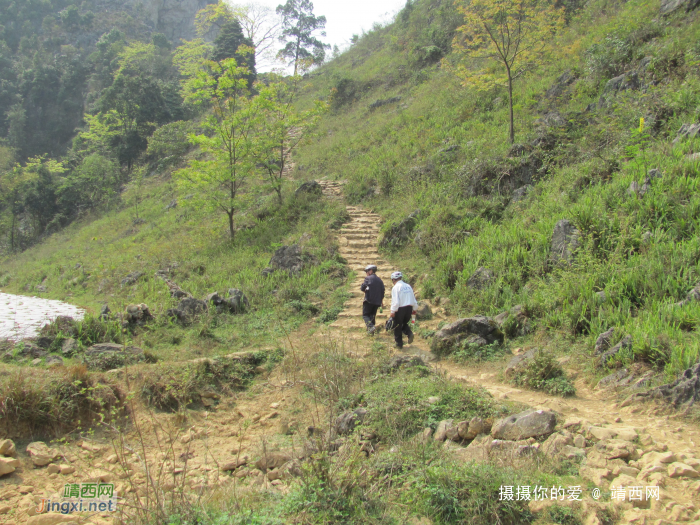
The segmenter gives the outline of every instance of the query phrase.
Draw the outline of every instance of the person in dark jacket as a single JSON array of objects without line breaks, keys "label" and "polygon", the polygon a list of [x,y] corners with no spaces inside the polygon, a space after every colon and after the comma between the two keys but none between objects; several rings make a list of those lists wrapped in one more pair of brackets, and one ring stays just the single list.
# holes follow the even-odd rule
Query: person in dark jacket
[{"label": "person in dark jacket", "polygon": [[365,268],[366,276],[360,288],[365,294],[362,315],[369,334],[374,334],[375,330],[376,312],[382,306],[385,292],[385,287],[383,281],[376,275],[377,265],[369,265]]}]

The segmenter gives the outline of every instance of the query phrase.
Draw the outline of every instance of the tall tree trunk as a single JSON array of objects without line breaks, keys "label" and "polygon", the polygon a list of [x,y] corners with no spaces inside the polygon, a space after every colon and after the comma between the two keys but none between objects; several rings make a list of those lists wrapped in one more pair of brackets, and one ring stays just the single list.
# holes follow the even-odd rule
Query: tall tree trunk
[{"label": "tall tree trunk", "polygon": [[510,114],[509,125],[509,140],[512,145],[514,142],[514,134],[515,136],[514,127],[514,122],[513,99],[513,93],[512,84],[513,82],[510,67],[507,66],[508,81],[509,101],[509,110]]},{"label": "tall tree trunk", "polygon": [[234,214],[233,209],[231,212],[227,211],[229,226],[230,236],[230,240],[233,241],[234,239],[235,233],[234,226],[234,222],[233,218]]}]

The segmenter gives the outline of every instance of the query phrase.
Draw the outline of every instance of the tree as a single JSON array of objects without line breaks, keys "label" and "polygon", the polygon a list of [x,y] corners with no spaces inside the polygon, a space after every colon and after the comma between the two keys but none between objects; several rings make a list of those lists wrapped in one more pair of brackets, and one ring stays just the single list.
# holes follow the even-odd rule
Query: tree
[{"label": "tree", "polygon": [[279,39],[281,26],[281,21],[272,8],[258,3],[249,3],[244,5],[236,5],[232,6],[233,11],[238,19],[245,35],[252,43],[252,45],[255,49],[255,59],[257,65],[272,62],[275,54],[272,48]]},{"label": "tree", "polygon": [[218,62],[228,58],[235,58],[238,65],[246,68],[249,72],[247,79],[246,79],[251,87],[255,79],[255,53],[248,52],[249,48],[254,47],[252,41],[244,36],[240,23],[234,18],[225,23],[222,27],[214,42],[214,49],[212,55],[212,59]]},{"label": "tree", "polygon": [[196,105],[207,105],[212,107],[212,111],[208,112],[202,124],[206,134],[190,135],[191,143],[199,146],[202,155],[201,159],[190,159],[188,167],[176,172],[175,177],[181,192],[194,193],[193,204],[225,213],[228,219],[230,238],[234,240],[235,230],[234,216],[245,204],[246,195],[244,189],[254,168],[253,163],[254,132],[259,123],[259,106],[256,98],[251,98],[246,78],[250,73],[247,68],[238,66],[235,59],[229,58],[219,62],[205,60],[197,72],[192,69],[191,62],[183,61],[183,74],[188,75],[183,88],[185,99]]},{"label": "tree", "polygon": [[[555,32],[563,26],[564,18],[563,9],[557,9],[551,0],[456,0],[457,9],[464,17],[465,24],[458,28],[453,44],[453,62],[445,59],[444,63],[463,79],[463,84],[473,86],[479,89],[488,89],[506,82],[508,90],[510,115],[509,139],[512,144],[515,136],[513,106],[513,82],[541,59],[548,41]],[[494,63],[499,65],[500,72],[488,67]]]},{"label": "tree", "polygon": [[327,36],[324,30],[326,22],[326,16],[314,16],[313,11],[313,3],[309,0],[287,0],[286,4],[276,7],[276,13],[282,17],[282,33],[279,40],[286,43],[285,47],[279,51],[278,56],[285,59],[289,59],[289,65],[294,64],[294,76],[298,71],[299,67],[303,64],[322,64],[325,58],[325,50],[330,49],[330,45],[322,42],[312,35],[320,30],[320,36]]},{"label": "tree", "polygon": [[282,205],[282,187],[288,160],[291,154],[303,139],[311,132],[322,112],[327,109],[327,103],[318,101],[312,109],[302,112],[297,109],[295,104],[299,90],[300,77],[298,75],[287,79],[275,78],[268,85],[259,87],[259,102],[263,110],[260,126],[257,136],[255,154],[258,168],[262,170],[264,182],[277,194],[278,202]]}]

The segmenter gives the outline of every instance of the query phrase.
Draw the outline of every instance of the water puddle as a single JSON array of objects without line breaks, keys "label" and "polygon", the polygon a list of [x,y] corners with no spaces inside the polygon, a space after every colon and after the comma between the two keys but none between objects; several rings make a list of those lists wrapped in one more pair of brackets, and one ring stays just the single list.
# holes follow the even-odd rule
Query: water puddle
[{"label": "water puddle", "polygon": [[73,305],[59,301],[34,297],[0,293],[0,339],[7,339],[15,341],[36,336],[41,328],[59,316],[69,316],[77,320],[83,319],[84,310]]}]

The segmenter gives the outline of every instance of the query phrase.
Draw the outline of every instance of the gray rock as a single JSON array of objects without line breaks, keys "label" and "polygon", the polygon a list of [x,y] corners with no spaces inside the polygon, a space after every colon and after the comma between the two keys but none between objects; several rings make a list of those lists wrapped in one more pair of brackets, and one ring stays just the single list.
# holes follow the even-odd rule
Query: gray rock
[{"label": "gray rock", "polygon": [[164,209],[167,211],[168,210],[176,208],[178,204],[177,202],[178,201],[174,199],[167,205],[166,205]]},{"label": "gray rock", "polygon": [[418,221],[417,220],[420,211],[416,210],[405,219],[398,223],[394,223],[384,235],[380,243],[380,247],[385,248],[397,248],[404,245],[409,241]]},{"label": "gray rock", "polygon": [[444,420],[439,423],[433,436],[435,441],[445,441],[447,438],[447,434],[449,429],[453,428],[453,418],[448,420]]},{"label": "gray rock", "polygon": [[121,286],[129,286],[135,284],[144,274],[144,273],[136,271],[129,274],[124,278],[121,281]]},{"label": "gray rock", "polygon": [[335,424],[335,429],[338,435],[346,435],[352,432],[356,426],[360,425],[364,420],[368,413],[366,409],[360,407],[352,411],[347,412],[337,417]]},{"label": "gray rock", "polygon": [[637,71],[625,73],[609,80],[604,88],[598,103],[598,107],[601,108],[607,107],[612,99],[620,92],[630,90],[638,90],[642,86]]},{"label": "gray rock", "polygon": [[532,190],[533,186],[529,184],[527,184],[515,190],[512,195],[511,200],[512,203],[518,202],[524,199],[529,193]]},{"label": "gray rock", "polygon": [[612,387],[619,386],[621,381],[622,381],[630,375],[629,369],[623,368],[619,370],[602,378],[598,383],[596,387],[600,389]]},{"label": "gray rock", "polygon": [[509,417],[500,420],[495,423],[491,431],[491,436],[497,439],[516,441],[532,437],[536,437],[548,435],[553,432],[557,422],[556,414],[552,411],[538,410],[531,409]]},{"label": "gray rock", "polygon": [[648,169],[647,177],[652,180],[655,179],[664,177],[663,176],[663,174],[659,169],[653,168],[649,170]]},{"label": "gray rock", "polygon": [[493,280],[494,276],[492,271],[488,269],[483,267],[479,267],[469,278],[466,283],[469,288],[480,290],[488,286]]},{"label": "gray rock", "polygon": [[314,195],[318,196],[322,195],[322,188],[320,184],[316,181],[311,181],[304,182],[301,186],[299,186],[295,192],[295,195],[299,196],[304,194],[309,195]]},{"label": "gray rock", "polygon": [[101,308],[99,316],[100,319],[104,321],[104,320],[108,320],[110,319],[111,311],[108,305],[104,304]]},{"label": "gray rock", "polygon": [[144,325],[155,318],[152,315],[148,306],[142,303],[143,304],[132,304],[127,306],[126,311],[123,318],[126,325],[131,327]]},{"label": "gray rock", "polygon": [[47,287],[42,285],[38,285],[34,287],[36,291],[42,293],[47,293]]},{"label": "gray rock", "polygon": [[23,341],[21,349],[17,353],[18,357],[32,358],[33,359],[46,357],[49,353],[34,343],[27,341]]},{"label": "gray rock", "polygon": [[219,303],[217,306],[217,313],[228,312],[235,314],[243,313],[250,308],[249,301],[242,291],[235,289],[229,289],[228,294],[228,298],[224,299],[219,298]]},{"label": "gray rock", "polygon": [[[503,312],[497,315],[494,320],[499,327],[503,330],[507,329],[506,335],[510,337],[518,337],[526,335],[532,331],[532,327],[529,319],[525,314],[522,305],[516,305],[508,311]],[[514,317],[515,322],[506,324],[506,322],[510,317]]]},{"label": "gray rock", "polygon": [[607,365],[622,349],[629,350],[632,346],[633,339],[631,335],[626,335],[620,342],[609,350],[603,353],[597,363],[598,367],[602,367]]},{"label": "gray rock", "polygon": [[612,339],[614,335],[615,331],[614,327],[613,327],[598,336],[595,343],[594,350],[594,355],[600,355],[607,351],[610,347]]},{"label": "gray rock", "polygon": [[502,343],[504,339],[504,335],[493,319],[485,316],[476,316],[469,318],[463,318],[445,326],[434,335],[430,345],[433,352],[437,354],[448,354],[454,351],[458,345],[472,336],[476,336],[482,340],[485,344],[491,344],[495,342]]},{"label": "gray rock", "polygon": [[222,297],[217,293],[219,292],[214,292],[209,294],[208,294],[205,300],[207,303],[211,303],[215,306],[219,306],[223,301]]},{"label": "gray rock", "polygon": [[684,7],[687,14],[688,13],[697,8],[700,4],[700,0],[661,0],[660,13],[662,15],[668,15],[673,12],[682,7]]},{"label": "gray rock", "polygon": [[[458,425],[459,433],[460,438],[467,440],[474,439],[478,435],[482,433],[486,432],[487,426],[485,422],[479,417],[473,417],[469,422],[463,422]],[[461,424],[466,423],[466,425]]]},{"label": "gray rock", "polygon": [[554,85],[548,89],[546,93],[546,97],[550,99],[554,99],[559,97],[565,92],[566,88],[574,82],[577,79],[572,70],[568,70],[561,74],[557,79]]},{"label": "gray rock", "polygon": [[651,399],[664,401],[673,405],[677,408],[689,408],[700,400],[700,363],[697,363],[693,366],[685,370],[679,379],[671,383],[654,388],[646,392],[638,393],[631,396],[622,403],[621,407],[628,406],[643,400]]},{"label": "gray rock", "polygon": [[179,323],[185,325],[191,324],[197,316],[201,315],[207,311],[208,307],[207,302],[191,297],[186,297],[181,300],[175,308],[168,309],[166,312],[166,317],[176,318]]},{"label": "gray rock", "polygon": [[512,357],[506,366],[504,373],[505,377],[508,379],[514,375],[518,370],[528,365],[528,364],[536,355],[539,349],[532,349],[522,354],[518,355]]},{"label": "gray rock", "polygon": [[547,128],[563,128],[568,125],[567,121],[562,117],[560,113],[556,111],[553,111],[546,114],[542,117],[535,120],[534,124]]},{"label": "gray rock", "polygon": [[78,343],[74,338],[70,338],[63,341],[61,351],[64,356],[69,357],[73,355],[77,352],[78,348]]},{"label": "gray rock", "polygon": [[270,266],[276,269],[288,271],[292,274],[296,274],[300,273],[304,266],[301,248],[298,244],[288,246],[284,246],[277,249],[270,261]]},{"label": "gray rock", "polygon": [[270,268],[265,268],[260,272],[263,277],[267,277],[273,273],[274,271],[274,269]]},{"label": "gray rock", "polygon": [[382,100],[378,100],[368,106],[370,110],[373,110],[388,104],[396,103],[401,101],[401,97],[397,96]]},{"label": "gray rock", "polygon": [[63,365],[63,360],[64,359],[59,356],[55,355],[49,355],[45,360],[45,364],[48,366],[54,366]]},{"label": "gray rock", "polygon": [[682,307],[692,302],[700,301],[700,283],[698,283],[693,289],[688,292],[685,299],[676,304],[676,306]]},{"label": "gray rock", "polygon": [[397,370],[404,367],[426,366],[425,361],[420,357],[412,355],[395,355],[385,367],[388,370]]},{"label": "gray rock", "polygon": [[431,308],[427,303],[423,302],[419,302],[416,311],[416,320],[428,320],[432,319],[433,314]]},{"label": "gray rock", "polygon": [[682,140],[685,140],[697,137],[700,132],[700,124],[683,124],[679,130],[676,137],[673,142],[674,144]]},{"label": "gray rock", "polygon": [[110,370],[143,361],[145,358],[143,350],[137,347],[131,346],[125,346],[114,343],[101,343],[89,347],[85,352],[83,358],[88,368],[103,371]]},{"label": "gray rock", "polygon": [[552,236],[551,245],[551,258],[556,263],[561,262],[570,264],[573,260],[575,252],[579,245],[579,230],[569,221],[563,218],[555,225]]}]

